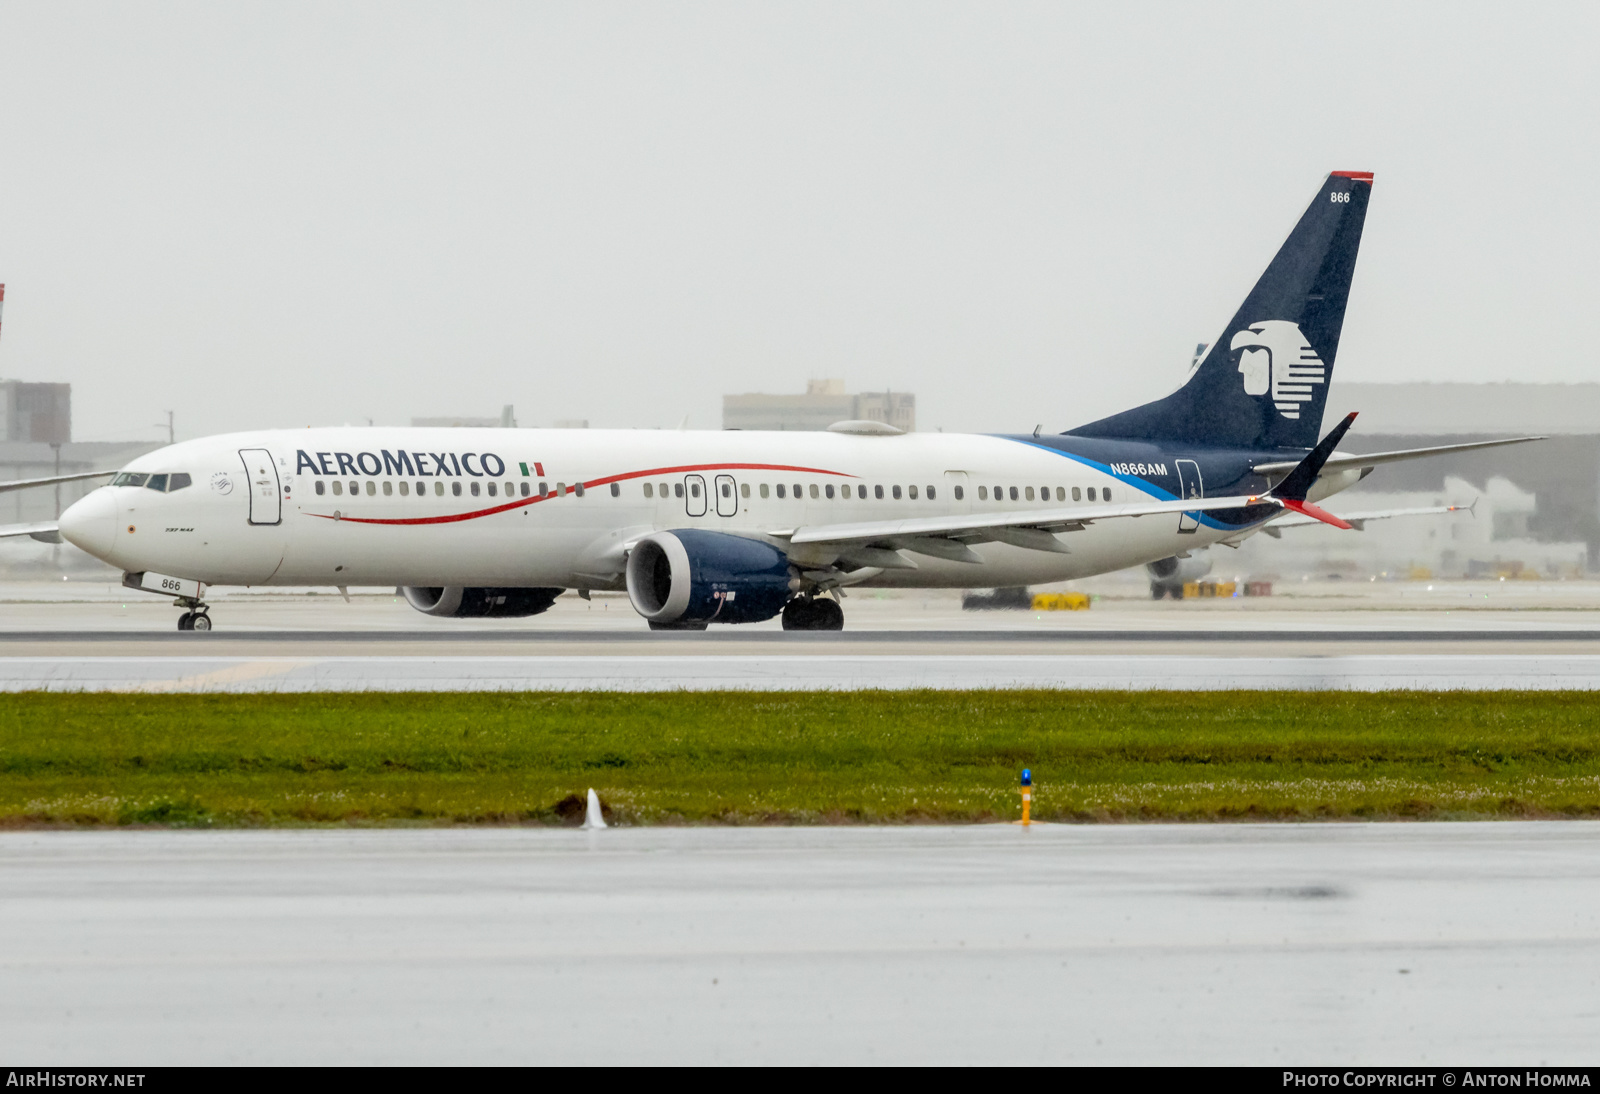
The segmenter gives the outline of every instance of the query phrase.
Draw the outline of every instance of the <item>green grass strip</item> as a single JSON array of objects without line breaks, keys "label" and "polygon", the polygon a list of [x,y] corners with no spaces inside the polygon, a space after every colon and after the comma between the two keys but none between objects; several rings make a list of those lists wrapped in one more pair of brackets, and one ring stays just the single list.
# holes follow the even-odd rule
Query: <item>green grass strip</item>
[{"label": "green grass strip", "polygon": [[0,699],[0,824],[230,826],[305,824],[559,823],[571,808],[558,803],[593,786],[624,823],[837,823],[974,822],[1016,817],[1018,770],[1035,771],[1034,816],[1046,820],[1103,821],[1600,815],[1600,733],[1595,732],[1596,699],[1580,692],[1414,693],[928,691],[814,693],[129,695],[18,693]]}]

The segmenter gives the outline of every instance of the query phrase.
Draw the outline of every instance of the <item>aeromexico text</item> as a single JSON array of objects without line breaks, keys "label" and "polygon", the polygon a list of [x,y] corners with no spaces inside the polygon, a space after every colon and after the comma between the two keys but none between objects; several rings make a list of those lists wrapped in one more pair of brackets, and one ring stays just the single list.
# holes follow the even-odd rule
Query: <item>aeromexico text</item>
[{"label": "aeromexico text", "polygon": [[378,452],[321,452],[311,453],[297,449],[296,473],[307,471],[314,475],[340,477],[360,475],[371,476],[388,475],[410,477],[503,477],[506,472],[506,463],[495,453],[461,452],[391,452],[383,449]]}]

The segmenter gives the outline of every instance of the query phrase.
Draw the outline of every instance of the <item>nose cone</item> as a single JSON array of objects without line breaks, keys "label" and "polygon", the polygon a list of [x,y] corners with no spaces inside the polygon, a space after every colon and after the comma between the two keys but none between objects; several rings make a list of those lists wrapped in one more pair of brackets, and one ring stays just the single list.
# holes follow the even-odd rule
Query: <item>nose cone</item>
[{"label": "nose cone", "polygon": [[68,508],[60,517],[58,527],[63,538],[88,553],[104,560],[108,560],[117,534],[119,514],[114,492],[108,488],[101,488],[91,493]]}]

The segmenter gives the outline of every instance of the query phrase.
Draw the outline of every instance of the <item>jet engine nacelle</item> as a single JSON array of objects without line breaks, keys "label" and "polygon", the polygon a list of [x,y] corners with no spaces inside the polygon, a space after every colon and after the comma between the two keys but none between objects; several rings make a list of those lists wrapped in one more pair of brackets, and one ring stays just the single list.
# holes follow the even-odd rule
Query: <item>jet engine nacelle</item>
[{"label": "jet engine nacelle", "polygon": [[564,590],[559,588],[474,587],[403,587],[403,594],[408,603],[417,610],[429,615],[449,617],[526,617],[545,612]]},{"label": "jet engine nacelle", "polygon": [[759,622],[775,617],[793,595],[789,562],[782,550],[764,542],[720,532],[684,529],[653,533],[636,542],[630,553],[625,571],[629,599],[637,612],[652,624],[659,626]]},{"label": "jet engine nacelle", "polygon": [[1212,568],[1212,560],[1208,551],[1201,550],[1184,557],[1172,556],[1147,564],[1146,569],[1149,576],[1152,596],[1158,599],[1169,593],[1175,597],[1181,595],[1182,586],[1188,582],[1197,581],[1209,574]]}]

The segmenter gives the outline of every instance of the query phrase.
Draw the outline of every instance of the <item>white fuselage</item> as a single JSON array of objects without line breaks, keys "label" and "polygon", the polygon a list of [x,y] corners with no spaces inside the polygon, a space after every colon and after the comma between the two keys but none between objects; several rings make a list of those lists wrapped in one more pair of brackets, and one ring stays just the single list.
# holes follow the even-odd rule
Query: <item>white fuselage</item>
[{"label": "white fuselage", "polygon": [[[1037,509],[1084,499],[1131,502],[1151,496],[1102,465],[1003,437],[949,434],[864,435],[827,432],[322,428],[230,434],[176,444],[132,461],[121,475],[188,475],[189,486],[164,492],[141,485],[110,485],[90,494],[62,516],[61,531],[70,541],[123,570],[159,572],[213,585],[464,586],[619,588],[625,544],[648,532],[689,527],[772,538],[801,566],[829,563],[781,541],[782,532],[820,525]],[[1012,586],[1072,579],[1144,563],[1240,534],[1164,515],[1099,522],[1061,536],[1065,554],[987,542],[974,545],[981,564],[915,556],[915,569],[889,569],[863,584],[908,587]]]}]

